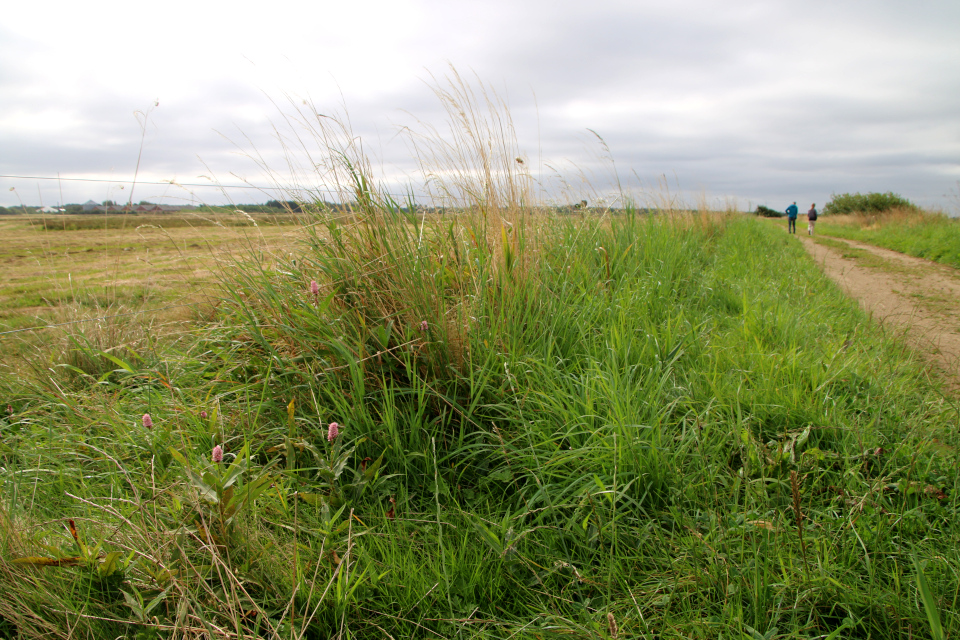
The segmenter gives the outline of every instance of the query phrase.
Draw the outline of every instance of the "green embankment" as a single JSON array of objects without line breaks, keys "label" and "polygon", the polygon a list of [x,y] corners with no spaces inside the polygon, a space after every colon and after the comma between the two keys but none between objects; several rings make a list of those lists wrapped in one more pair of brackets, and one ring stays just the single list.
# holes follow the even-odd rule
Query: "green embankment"
[{"label": "green embankment", "polygon": [[832,224],[829,217],[823,217],[818,225],[818,233],[860,241],[951,266],[960,269],[960,219],[931,214],[918,214],[909,216],[893,216],[887,219],[881,216],[872,219],[867,217],[862,218],[860,224]]},{"label": "green embankment", "polygon": [[[388,206],[372,204],[367,225],[319,225],[303,253],[267,269],[260,260],[233,273],[215,322],[175,345],[116,350],[87,376],[55,367],[32,381],[8,377],[0,381],[0,395],[14,406],[2,425],[3,545],[0,632],[25,637],[163,637],[207,633],[212,637],[469,638],[838,638],[951,637],[960,631],[960,580],[957,404],[943,396],[903,345],[875,326],[820,273],[797,242],[757,220],[716,216],[623,216],[605,220],[552,218],[510,226],[436,219],[419,227]],[[10,560],[30,556],[65,565],[42,567]],[[215,444],[227,450],[221,464],[210,461]],[[328,443],[330,422],[340,424],[340,436]],[[71,517],[78,530],[76,541],[64,525]]]}]

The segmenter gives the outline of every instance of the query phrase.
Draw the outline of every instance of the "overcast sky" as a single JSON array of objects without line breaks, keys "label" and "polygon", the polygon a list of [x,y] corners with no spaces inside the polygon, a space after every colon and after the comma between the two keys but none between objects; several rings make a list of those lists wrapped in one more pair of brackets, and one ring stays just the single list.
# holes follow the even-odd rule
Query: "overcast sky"
[{"label": "overcast sky", "polygon": [[[442,79],[451,65],[495,89],[509,103],[521,151],[534,172],[554,167],[575,184],[584,173],[603,191],[612,169],[592,129],[607,143],[624,187],[651,189],[662,174],[692,202],[703,192],[713,203],[735,198],[742,209],[762,203],[781,210],[791,202],[824,204],[834,192],[894,191],[924,205],[960,211],[960,1],[850,1],[549,0],[291,2],[65,2],[9,4],[0,23],[0,175],[99,179],[98,183],[0,177],[0,205],[127,200],[141,145],[141,124],[147,112],[138,181],[206,184],[211,176],[223,184],[270,184],[247,155],[254,149],[281,172],[284,156],[271,131],[304,98],[325,114],[347,109],[353,129],[393,190],[419,179],[402,129],[419,121],[441,125],[444,111],[431,89],[431,75]],[[273,193],[137,184],[134,201],[263,202]],[[553,198],[575,197],[572,193],[551,192]]]}]

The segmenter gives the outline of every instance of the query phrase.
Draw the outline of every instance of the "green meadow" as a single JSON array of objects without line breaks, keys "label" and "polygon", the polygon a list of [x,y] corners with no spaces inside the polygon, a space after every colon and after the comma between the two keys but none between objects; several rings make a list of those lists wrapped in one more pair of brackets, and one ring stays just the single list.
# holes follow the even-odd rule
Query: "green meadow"
[{"label": "green meadow", "polygon": [[731,212],[619,209],[566,213],[533,204],[529,182],[512,148],[492,158],[484,134],[459,157],[479,159],[480,171],[467,171],[445,156],[455,180],[443,193],[459,199],[441,216],[385,196],[348,146],[333,155],[352,207],[334,209],[303,197],[297,244],[280,250],[253,244],[216,270],[216,301],[173,338],[155,335],[149,326],[117,335],[68,325],[25,346],[33,356],[4,365],[0,391],[0,510],[0,638],[705,638],[949,638],[960,633],[959,405],[899,338],[882,330],[841,293],[782,229]]}]

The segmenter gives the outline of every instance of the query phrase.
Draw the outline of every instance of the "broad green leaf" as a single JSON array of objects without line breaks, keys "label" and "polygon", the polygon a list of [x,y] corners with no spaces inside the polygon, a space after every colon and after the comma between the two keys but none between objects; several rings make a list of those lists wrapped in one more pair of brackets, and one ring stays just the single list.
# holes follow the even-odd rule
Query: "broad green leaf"
[{"label": "broad green leaf", "polygon": [[222,481],[221,489],[226,489],[233,485],[241,475],[245,472],[249,465],[249,458],[244,457],[244,458],[237,457],[228,469],[228,470]]},{"label": "broad green leaf", "polygon": [[114,551],[107,554],[102,562],[98,567],[98,573],[103,577],[111,576],[118,571],[121,567],[119,562],[122,552],[118,551]]},{"label": "broad green leaf", "polygon": [[169,451],[175,460],[176,460],[185,466],[188,466],[188,463],[186,459],[183,454],[172,447],[168,447]]},{"label": "broad green leaf", "polygon": [[135,373],[131,366],[125,362],[114,356],[104,351],[100,351],[99,354],[101,356],[108,359],[118,365],[123,370],[131,374]]}]

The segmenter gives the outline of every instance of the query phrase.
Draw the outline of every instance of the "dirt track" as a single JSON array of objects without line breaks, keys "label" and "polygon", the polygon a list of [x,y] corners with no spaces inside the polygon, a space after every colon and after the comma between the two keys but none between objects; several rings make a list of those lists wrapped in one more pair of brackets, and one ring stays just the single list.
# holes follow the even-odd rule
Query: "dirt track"
[{"label": "dirt track", "polygon": [[942,372],[942,381],[955,392],[960,392],[960,272],[952,268],[884,249],[849,240],[829,238],[823,241],[844,246],[840,248],[817,243],[801,232],[796,235],[827,275],[839,284],[846,293],[859,301],[862,307],[886,327],[902,332],[909,343]]}]

